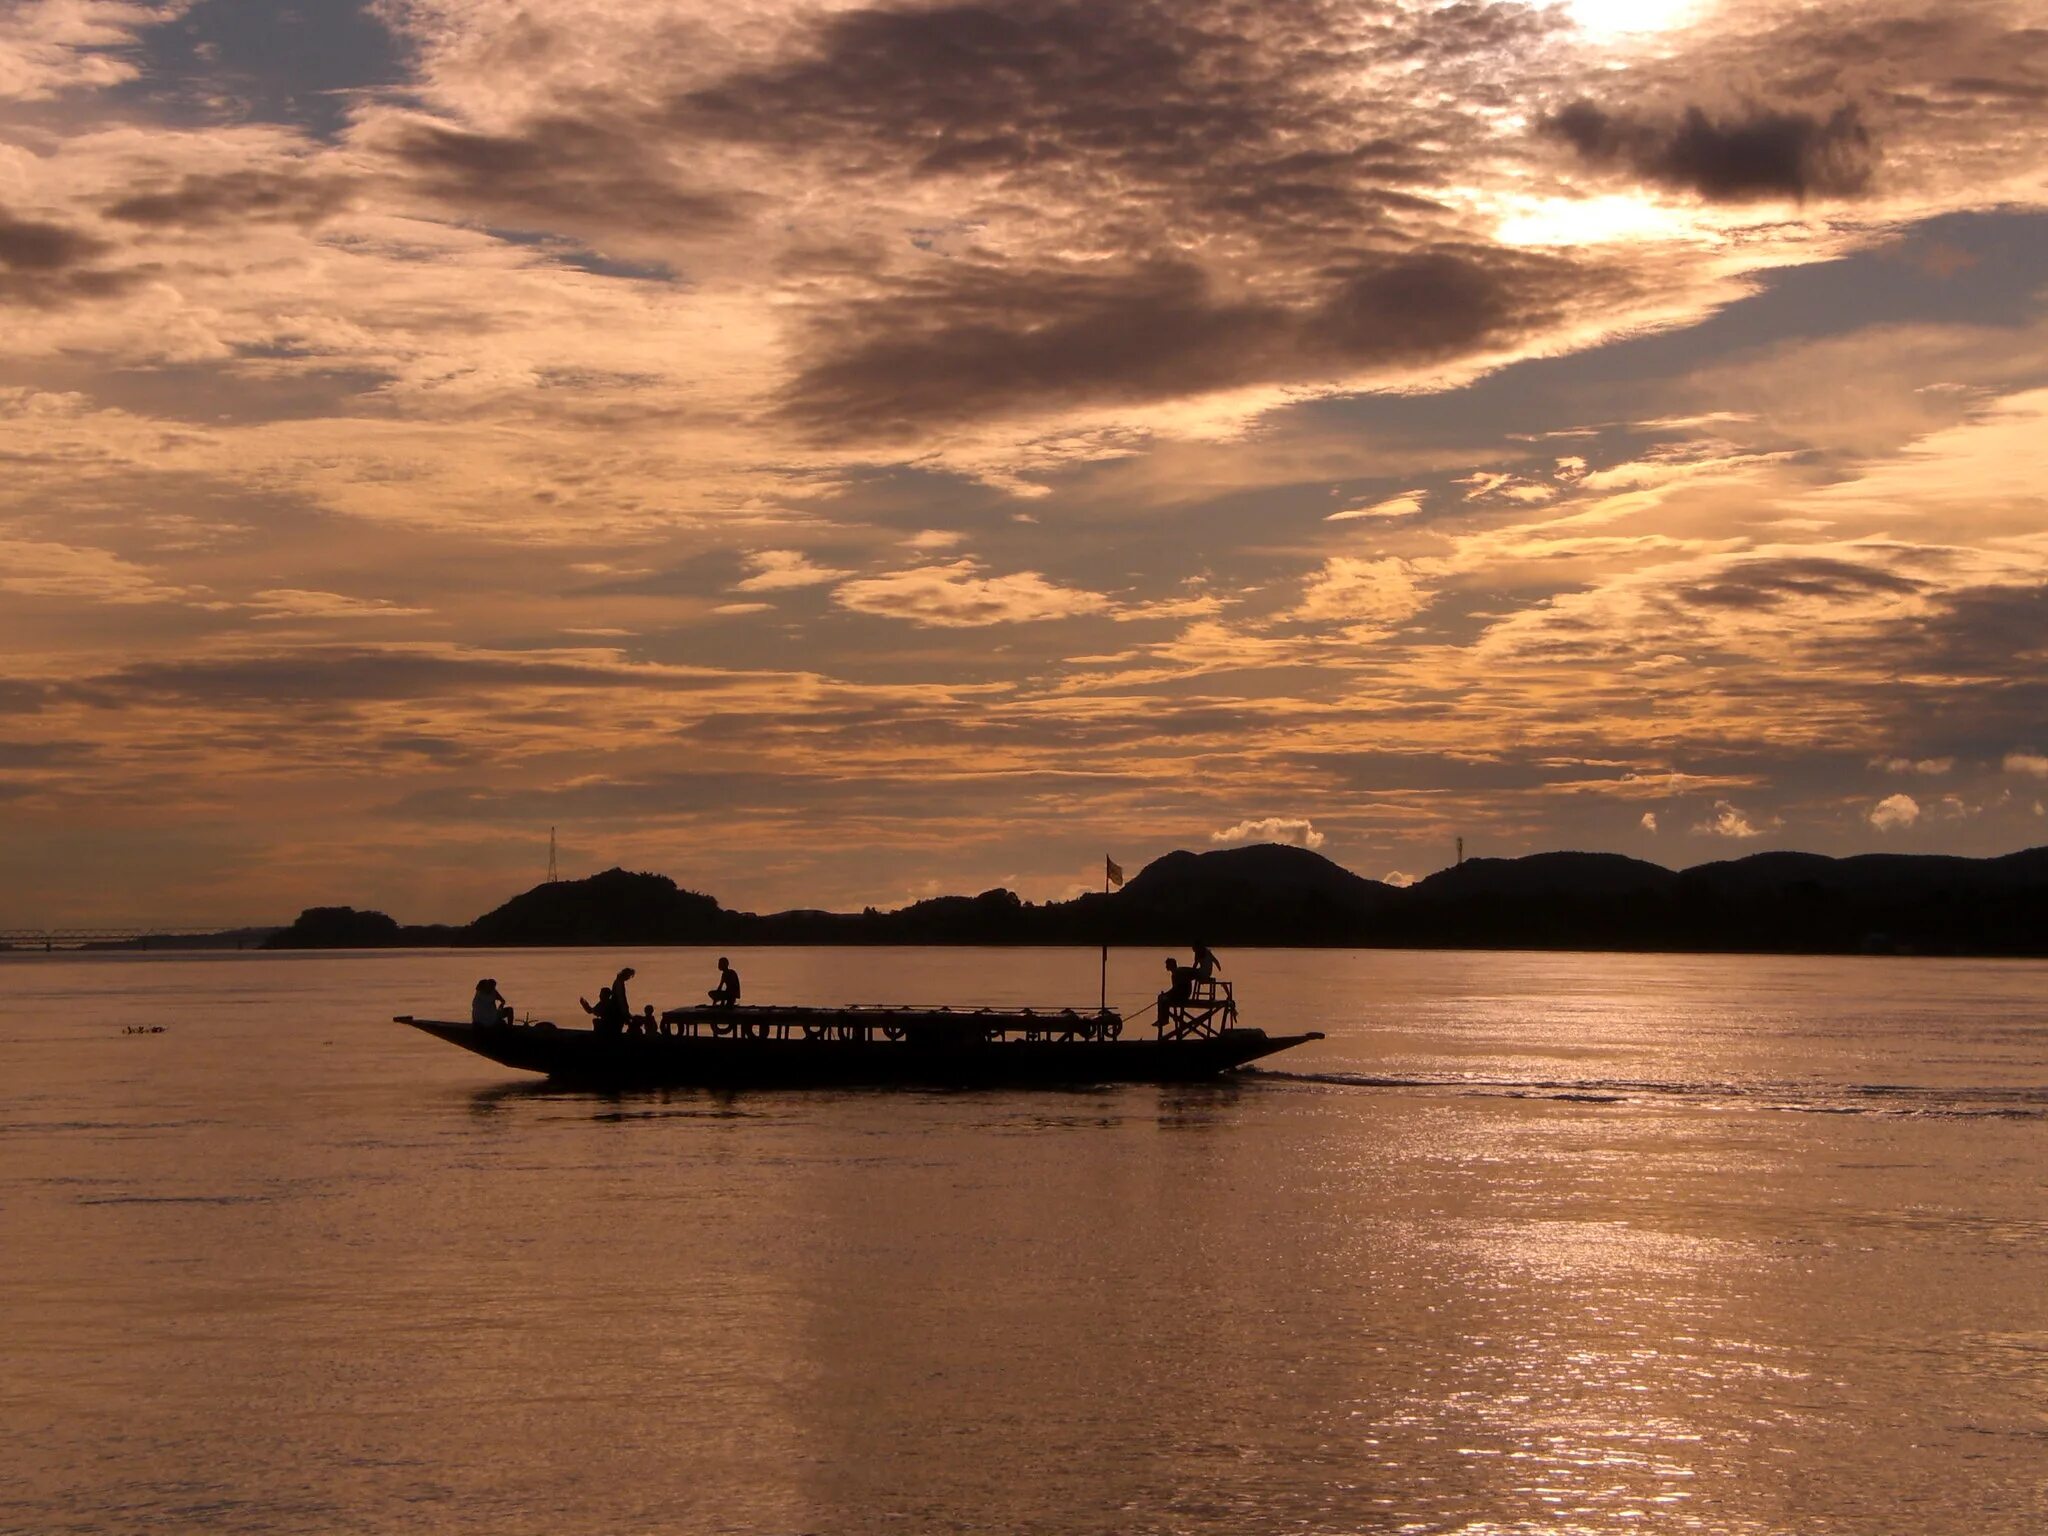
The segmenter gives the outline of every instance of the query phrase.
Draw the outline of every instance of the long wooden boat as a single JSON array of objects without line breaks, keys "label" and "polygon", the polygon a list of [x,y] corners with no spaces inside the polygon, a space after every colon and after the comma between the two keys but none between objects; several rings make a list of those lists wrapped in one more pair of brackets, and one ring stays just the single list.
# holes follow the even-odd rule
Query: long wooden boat
[{"label": "long wooden boat", "polygon": [[857,1006],[834,1009],[775,1006],[696,1007],[670,1010],[655,1027],[612,1033],[540,1023],[481,1026],[401,1015],[394,1019],[508,1067],[541,1074],[563,1083],[604,1088],[705,1087],[816,1087],[882,1085],[1027,1087],[1129,1082],[1175,1082],[1212,1078],[1274,1053],[1324,1037],[1318,1032],[1274,1036],[1239,1025],[1227,983],[1206,983],[1147,1034],[1126,1039],[1115,1012]]}]

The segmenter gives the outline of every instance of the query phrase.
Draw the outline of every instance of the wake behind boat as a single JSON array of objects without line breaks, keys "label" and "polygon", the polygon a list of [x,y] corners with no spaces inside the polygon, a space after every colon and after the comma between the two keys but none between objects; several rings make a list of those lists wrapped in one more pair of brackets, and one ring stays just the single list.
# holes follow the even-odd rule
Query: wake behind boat
[{"label": "wake behind boat", "polygon": [[1030,1087],[1125,1082],[1176,1082],[1210,1078],[1323,1036],[1318,1032],[1276,1036],[1239,1025],[1230,983],[1204,979],[1162,1004],[1151,1034],[1126,1040],[1123,1017],[1108,1009],[967,1009],[857,1005],[840,1008],[716,1005],[678,1008],[619,1033],[534,1023],[473,1024],[397,1016],[396,1020],[502,1064],[570,1084],[608,1088],[705,1087],[821,1087],[875,1085]]}]

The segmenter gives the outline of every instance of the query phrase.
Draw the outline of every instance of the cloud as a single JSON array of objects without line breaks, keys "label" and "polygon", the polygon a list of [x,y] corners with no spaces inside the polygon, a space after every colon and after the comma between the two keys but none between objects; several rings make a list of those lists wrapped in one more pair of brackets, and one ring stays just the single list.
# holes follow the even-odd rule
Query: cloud
[{"label": "cloud", "polygon": [[1925,582],[1840,559],[1788,556],[1751,559],[1725,566],[1710,580],[1676,586],[1672,591],[1679,601],[1695,606],[1743,610],[1772,608],[1792,599],[1813,599],[1825,602],[1855,601],[1872,595],[1909,595],[1925,590]]},{"label": "cloud", "polygon": [[0,204],[0,307],[10,303],[39,308],[56,307],[79,300],[113,296],[133,285],[135,274],[92,267],[89,262],[110,249],[109,243],[76,227],[43,219],[17,216]]},{"label": "cloud", "polygon": [[1743,117],[1715,120],[1698,106],[1689,107],[1675,122],[1656,122],[1624,112],[1610,112],[1581,99],[1546,121],[1545,130],[1569,143],[1588,164],[1625,167],[1651,182],[1695,193],[1711,202],[1737,203],[1813,196],[1854,197],[1868,190],[1877,156],[1873,141],[1854,103],[1842,106],[1825,119],[1800,111],[1753,108]]},{"label": "cloud", "polygon": [[1209,841],[1216,844],[1275,843],[1314,849],[1322,847],[1326,841],[1325,835],[1317,831],[1308,818],[1271,816],[1258,819],[1249,819],[1210,834]]},{"label": "cloud", "polygon": [[76,265],[107,249],[107,243],[70,227],[47,221],[16,217],[0,206],[0,265],[17,272],[49,272]]},{"label": "cloud", "polygon": [[1306,581],[1301,602],[1287,615],[1299,620],[1393,623],[1410,617],[1426,605],[1428,598],[1420,589],[1412,564],[1400,558],[1366,559],[1333,555]]},{"label": "cloud", "polygon": [[784,415],[821,439],[900,438],[979,417],[1092,404],[1142,404],[1261,384],[1335,380],[1377,369],[1414,369],[1508,346],[1554,323],[1602,288],[1618,295],[1622,275],[1563,256],[1465,244],[1416,251],[1362,253],[1304,275],[1299,300],[1241,296],[1193,261],[1166,254],[1124,264],[954,262],[897,279],[878,294],[818,311],[802,340],[807,362],[781,394]]},{"label": "cloud", "polygon": [[68,602],[96,602],[120,604],[179,602],[191,597],[184,589],[163,582],[146,569],[108,550],[0,536],[0,591]]},{"label": "cloud", "polygon": [[2002,760],[2005,773],[2048,779],[2048,756],[2022,752],[2010,752]]},{"label": "cloud", "polygon": [[383,599],[365,598],[315,590],[297,589],[273,589],[257,592],[249,601],[258,620],[310,620],[413,617],[429,611],[418,607],[407,607]]},{"label": "cloud", "polygon": [[648,236],[693,236],[723,232],[738,223],[751,199],[745,192],[696,186],[676,166],[661,135],[644,124],[597,109],[582,115],[566,112],[539,115],[498,133],[415,116],[375,121],[368,142],[408,177],[414,193],[439,205],[520,229],[564,233],[606,244],[618,238],[638,248]]},{"label": "cloud", "polygon": [[1945,775],[1953,769],[1956,760],[1952,757],[1914,759],[1902,756],[1873,758],[1871,766],[1880,771],[1893,774],[1908,774],[1933,777]]},{"label": "cloud", "polygon": [[1910,827],[1920,818],[1921,808],[1913,798],[1903,793],[1895,793],[1879,801],[1868,813],[1867,819],[1873,827],[1886,832]]},{"label": "cloud", "polygon": [[1658,817],[1654,811],[1647,811],[1642,814],[1639,823],[1642,829],[1654,834],[1659,830]]},{"label": "cloud", "polygon": [[801,550],[770,549],[750,553],[745,558],[756,573],[736,583],[732,590],[751,593],[791,590],[830,583],[851,574],[845,570],[813,565]]},{"label": "cloud", "polygon": [[1381,877],[1382,883],[1397,888],[1405,888],[1418,883],[1420,877],[1398,870],[1388,872]]},{"label": "cloud", "polygon": [[993,577],[983,575],[984,565],[968,557],[948,563],[923,566],[878,576],[847,581],[837,589],[836,602],[851,611],[905,620],[926,627],[974,627],[1002,623],[1041,621],[1104,612],[1110,607],[1108,599],[1095,592],[1062,586],[1031,570]]},{"label": "cloud", "polygon": [[1331,522],[1377,518],[1400,518],[1416,515],[1422,511],[1427,492],[1419,489],[1404,492],[1376,503],[1346,509],[1328,515],[1324,520]]},{"label": "cloud", "polygon": [[1711,816],[1694,825],[1694,833],[1742,840],[1760,836],[1761,832],[1752,824],[1747,814],[1727,801],[1715,801]]},{"label": "cloud", "polygon": [[609,651],[518,653],[459,646],[406,643],[386,646],[316,645],[232,655],[138,662],[84,679],[74,687],[79,696],[235,706],[468,697],[484,692],[541,688],[621,690],[639,688],[684,691],[693,687],[714,688],[731,675],[683,667],[634,667],[621,662]]},{"label": "cloud", "polygon": [[184,6],[176,4],[161,7],[129,0],[23,0],[0,13],[0,100],[43,101],[73,90],[102,89],[133,79],[140,71],[132,50],[137,30],[173,19]]},{"label": "cloud", "polygon": [[273,221],[312,226],[340,211],[349,202],[355,184],[349,177],[293,170],[244,169],[225,172],[190,172],[162,189],[133,191],[106,206],[110,218],[146,226],[196,229]]}]

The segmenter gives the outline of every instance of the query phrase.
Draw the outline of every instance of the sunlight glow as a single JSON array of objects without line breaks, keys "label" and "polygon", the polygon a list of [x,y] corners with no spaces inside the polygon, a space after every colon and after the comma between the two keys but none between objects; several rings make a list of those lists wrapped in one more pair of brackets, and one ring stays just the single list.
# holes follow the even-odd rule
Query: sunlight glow
[{"label": "sunlight glow", "polygon": [[1637,197],[1619,194],[1580,199],[1552,198],[1515,200],[1502,214],[1496,237],[1506,244],[1525,246],[1556,246],[1651,242],[1696,238],[1705,233],[1688,211]]},{"label": "sunlight glow", "polygon": [[1702,8],[1701,0],[1567,0],[1567,9],[1578,26],[1587,33],[1599,37],[1667,31],[1689,23]]}]

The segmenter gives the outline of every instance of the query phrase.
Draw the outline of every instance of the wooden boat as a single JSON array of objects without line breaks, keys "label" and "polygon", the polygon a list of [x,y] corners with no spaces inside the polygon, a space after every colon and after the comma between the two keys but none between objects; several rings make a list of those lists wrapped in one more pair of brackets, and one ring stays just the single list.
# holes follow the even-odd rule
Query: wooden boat
[{"label": "wooden boat", "polygon": [[539,1073],[563,1083],[606,1088],[705,1087],[818,1087],[872,1085],[1018,1087],[1127,1082],[1176,1082],[1209,1078],[1323,1036],[1318,1032],[1276,1036],[1240,1025],[1228,982],[1198,982],[1186,1003],[1173,1005],[1148,1036],[1123,1039],[1123,1020],[1112,1011],[890,1007],[703,1006],[670,1010],[653,1030],[605,1033],[544,1023],[484,1026],[397,1015],[396,1020],[509,1067]]}]

